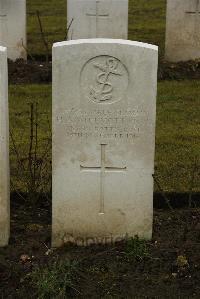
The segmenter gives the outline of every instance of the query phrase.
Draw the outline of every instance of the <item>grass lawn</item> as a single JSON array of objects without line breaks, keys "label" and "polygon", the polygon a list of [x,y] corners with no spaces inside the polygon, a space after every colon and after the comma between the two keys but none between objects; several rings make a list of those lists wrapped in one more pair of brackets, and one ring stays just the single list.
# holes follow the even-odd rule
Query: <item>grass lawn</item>
[{"label": "grass lawn", "polygon": [[[10,103],[9,107],[10,125],[10,157],[11,179],[11,191],[29,192],[29,196],[35,196],[35,192],[42,193],[50,192],[51,186],[51,85],[11,85],[9,89],[9,97]],[[35,182],[37,185],[34,189]]]},{"label": "grass lawn", "polygon": [[[37,17],[36,10],[40,12],[41,19],[43,26],[43,30],[48,41],[50,52],[53,42],[64,40],[66,35],[66,22],[67,24],[66,13],[67,10],[66,5],[67,0],[27,0],[27,6],[28,26],[27,30],[28,38],[28,47],[30,54],[39,56],[46,54],[44,45],[42,41]],[[165,20],[166,0],[129,0],[129,39],[141,41],[159,45],[160,51],[160,55],[162,56],[164,52],[165,28]]]},{"label": "grass lawn", "polygon": [[157,123],[156,134],[156,163],[157,169],[156,173],[160,176],[162,185],[166,191],[174,191],[181,192],[188,191],[191,189],[200,191],[200,181],[198,175],[200,163],[199,157],[200,147],[199,139],[200,125],[199,121],[200,109],[199,103],[200,101],[200,86],[199,81],[172,81],[170,82],[166,81],[158,83]]},{"label": "grass lawn", "polygon": [[[199,81],[165,81],[158,83],[157,117],[156,140],[156,174],[159,178],[162,188],[167,191],[185,192],[191,189],[200,191],[197,174],[198,162],[196,158],[200,150],[200,146],[198,140],[200,128],[198,119],[200,111],[199,107],[200,93],[200,86]],[[10,126],[16,146],[19,150],[19,154],[20,158],[24,163],[29,160],[28,156],[30,145],[30,102],[34,103],[38,102],[38,142],[37,146],[38,158],[39,162],[47,147],[46,146],[51,137],[51,85],[11,85],[9,90],[10,94]],[[11,139],[11,173],[13,185],[20,189],[23,188],[22,180],[27,180],[27,173],[24,173],[24,177],[20,177],[22,174],[16,166],[16,154],[13,148],[13,143]],[[49,172],[51,159],[51,149],[50,147],[48,153],[45,157],[45,165],[49,166],[48,172]],[[44,169],[44,186],[47,187],[45,178],[49,179],[49,174]]]},{"label": "grass lawn", "polygon": [[[198,163],[197,156],[199,152],[198,143],[198,131],[199,127],[198,118],[199,115],[198,106],[200,98],[200,86],[199,81],[168,81],[158,83],[157,125],[156,134],[156,173],[164,190],[169,191],[183,192],[193,190],[195,191],[200,190],[198,183],[197,172]],[[11,132],[13,132],[11,143],[11,169],[13,188],[24,189],[22,182],[27,179],[30,168],[31,161],[35,158],[41,162],[44,152],[47,148],[47,144],[51,138],[51,85],[12,85],[10,88],[10,116]],[[53,41],[63,41],[66,34],[66,0],[50,0],[46,1],[34,0],[27,0],[28,29],[28,48],[31,54],[38,56],[45,55],[45,48],[40,35],[38,20],[36,14],[37,9],[40,13],[41,19],[46,37],[49,43],[50,54]],[[129,39],[141,41],[159,45],[160,53],[161,58],[164,53],[165,28],[166,0],[129,0]],[[36,129],[35,125],[38,121],[38,142],[30,144],[31,129],[30,124],[30,103],[34,103],[38,102],[38,120],[33,120],[33,129]],[[51,153],[51,148],[45,158],[49,163],[45,162],[45,166],[49,164],[48,173],[50,169]],[[16,163],[26,165],[26,172],[21,171],[19,166],[16,171]],[[45,176],[48,176],[44,166],[44,175],[43,179],[46,188]],[[35,145],[37,148],[37,155],[40,157],[35,157]],[[18,159],[15,151],[19,148]],[[30,156],[30,147],[32,147],[32,151]],[[13,140],[15,144],[13,149]]]}]

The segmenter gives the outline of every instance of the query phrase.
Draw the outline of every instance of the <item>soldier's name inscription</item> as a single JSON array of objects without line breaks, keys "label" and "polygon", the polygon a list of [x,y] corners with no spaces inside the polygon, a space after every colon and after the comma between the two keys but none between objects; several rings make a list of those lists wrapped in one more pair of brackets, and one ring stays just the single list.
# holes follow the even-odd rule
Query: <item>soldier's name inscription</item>
[{"label": "soldier's name inscription", "polygon": [[103,109],[105,110],[97,109],[88,111],[83,109],[78,109],[74,108],[64,111],[58,115],[56,119],[58,123],[64,125],[65,129],[65,133],[67,137],[90,138],[90,137],[101,138],[123,138],[127,140],[131,140],[137,137],[142,134],[144,125],[148,117],[148,113],[143,110],[143,109],[139,107],[135,109],[129,109],[125,110],[119,109],[115,110]]}]

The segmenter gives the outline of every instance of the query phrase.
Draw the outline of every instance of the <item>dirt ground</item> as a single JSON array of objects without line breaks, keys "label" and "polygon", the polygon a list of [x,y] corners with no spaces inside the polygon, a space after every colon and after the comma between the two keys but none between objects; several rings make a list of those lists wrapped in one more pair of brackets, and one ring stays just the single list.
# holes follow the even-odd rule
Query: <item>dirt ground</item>
[{"label": "dirt ground", "polygon": [[[47,63],[48,62],[33,61],[29,60],[26,62],[22,60],[18,60],[15,62],[9,61],[8,67],[9,73],[9,83],[14,84],[19,84],[23,83],[27,84],[34,83],[49,83],[52,81],[52,77],[51,73],[52,65],[51,61]],[[158,80],[171,80],[194,79],[200,79],[200,61],[192,61],[175,63],[171,63],[164,61],[160,61],[159,65],[158,74]]]},{"label": "dirt ground", "polygon": [[200,208],[182,208],[170,210],[166,209],[154,209],[153,240],[147,243],[148,252],[147,256],[133,258],[126,254],[126,244],[121,243],[110,246],[93,246],[86,248],[71,246],[58,249],[49,254],[51,230],[51,213],[50,204],[43,200],[45,204],[28,204],[16,196],[12,198],[11,215],[11,237],[9,246],[0,250],[0,298],[29,298],[38,298],[37,293],[28,278],[31,272],[39,266],[44,267],[56,259],[63,259],[77,260],[79,264],[74,280],[75,287],[69,290],[70,298],[76,297],[87,298],[200,298]]},{"label": "dirt ground", "polygon": [[45,63],[47,62],[36,61],[32,61],[28,60],[27,62],[21,59],[20,59],[15,62],[14,62],[10,60],[8,62],[9,84],[20,84],[49,83],[52,81],[52,66],[51,62]]}]

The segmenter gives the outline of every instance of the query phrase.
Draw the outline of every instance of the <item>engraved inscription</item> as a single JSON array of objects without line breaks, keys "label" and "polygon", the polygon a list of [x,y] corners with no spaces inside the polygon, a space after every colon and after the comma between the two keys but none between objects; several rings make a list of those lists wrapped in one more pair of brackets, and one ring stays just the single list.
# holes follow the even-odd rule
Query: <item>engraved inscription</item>
[{"label": "engraved inscription", "polygon": [[65,110],[57,116],[57,123],[63,126],[65,130],[65,136],[72,138],[79,138],[87,140],[93,138],[101,140],[114,139],[112,140],[120,139],[124,139],[124,141],[132,142],[137,138],[143,135],[144,131],[144,126],[148,119],[148,113],[142,110],[144,109],[137,107],[139,108],[125,110],[119,109],[115,110],[105,109],[97,109],[89,111],[87,110],[73,108],[68,110]]},{"label": "engraved inscription", "polygon": [[119,242],[125,240],[127,241],[129,238],[128,234],[126,233],[123,235],[119,235],[115,236],[111,233],[108,235],[100,237],[90,236],[86,237],[80,236],[75,236],[72,234],[67,233],[63,234],[61,233],[59,234],[58,234],[57,238],[62,240],[63,244],[71,243],[76,244],[80,246],[88,246],[94,244],[114,244],[117,242]]},{"label": "engraved inscription", "polygon": [[127,170],[127,167],[110,167],[106,166],[106,160],[105,155],[106,155],[105,151],[106,147],[106,144],[101,144],[101,166],[99,167],[89,167],[80,165],[80,169],[81,171],[92,172],[100,172],[100,207],[99,214],[103,214],[105,213],[104,208],[104,200],[105,194],[104,190],[105,180],[105,174],[108,172],[123,172]]},{"label": "engraved inscription", "polygon": [[98,56],[88,61],[84,66],[81,73],[81,87],[83,95],[91,101],[98,104],[108,104],[120,101],[125,94],[128,87],[128,72],[126,68],[121,61],[114,57],[108,56]]}]

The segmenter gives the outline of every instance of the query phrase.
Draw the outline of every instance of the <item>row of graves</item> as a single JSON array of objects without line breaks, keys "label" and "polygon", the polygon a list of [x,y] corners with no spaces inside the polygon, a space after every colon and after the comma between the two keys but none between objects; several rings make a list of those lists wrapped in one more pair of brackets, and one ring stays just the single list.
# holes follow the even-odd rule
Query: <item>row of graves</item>
[{"label": "row of graves", "polygon": [[[152,235],[153,203],[153,186],[156,106],[158,51],[157,46],[126,40],[128,24],[128,0],[112,1],[68,0],[68,19],[75,19],[70,29],[72,40],[60,42],[53,45],[52,55],[53,75],[53,153],[52,157],[53,171],[52,247],[58,247],[65,243],[70,242],[80,245],[88,245],[96,243],[111,243],[137,235],[142,238],[150,239]],[[167,44],[166,53],[167,57],[173,60],[195,58],[199,53],[197,49],[200,23],[199,0],[168,0]],[[0,47],[0,246],[7,246],[9,239],[9,197],[8,96],[7,51],[5,47]],[[15,12],[25,15],[25,0],[20,0],[1,1],[1,39],[7,30],[9,22],[16,22],[16,18],[9,15]],[[15,30],[8,40],[12,42],[20,35],[25,39],[23,22],[18,22],[18,26],[11,24]],[[20,52],[14,51],[18,44],[13,47],[8,45],[8,56],[14,59]],[[21,9],[13,9],[12,5],[21,5]]]},{"label": "row of graves", "polygon": [[[69,29],[68,35],[68,39],[99,38],[105,38],[128,39],[128,0],[67,0],[67,17]],[[166,33],[166,43],[165,56],[166,60],[174,62],[199,58],[200,40],[200,0],[167,0]],[[8,48],[8,58],[15,60],[22,57],[25,61],[27,57],[26,26],[26,0],[0,0],[0,44]]]}]

